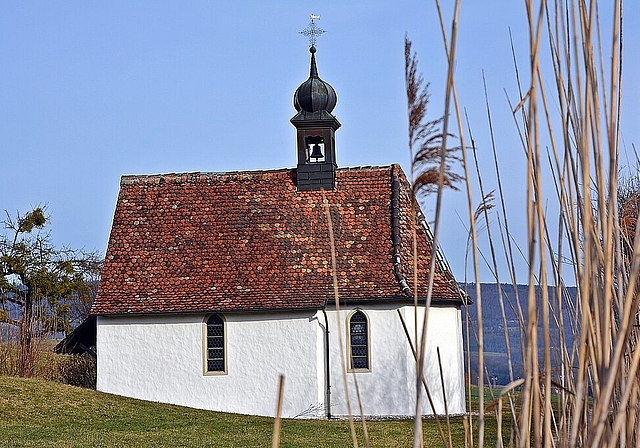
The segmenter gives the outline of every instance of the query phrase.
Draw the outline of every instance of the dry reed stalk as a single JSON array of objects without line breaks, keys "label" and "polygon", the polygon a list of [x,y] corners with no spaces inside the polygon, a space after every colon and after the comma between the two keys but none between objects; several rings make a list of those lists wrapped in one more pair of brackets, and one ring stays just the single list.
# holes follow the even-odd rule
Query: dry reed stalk
[{"label": "dry reed stalk", "polygon": [[437,351],[438,363],[441,385],[443,395],[443,399],[445,411],[448,435],[448,447],[453,447],[451,427],[448,409],[447,399],[446,394],[446,390],[441,358],[440,352],[440,348],[437,346]]},{"label": "dry reed stalk", "polygon": [[[422,424],[422,409],[421,394],[422,390],[420,384],[423,377],[423,361],[417,352],[415,353],[416,371],[416,396],[414,426],[414,448],[422,448],[424,445],[424,438]],[[413,275],[414,322],[415,340],[423,342],[419,337],[418,330],[418,273],[418,256],[417,233],[417,229],[415,207],[413,203],[414,198],[412,197],[411,217],[412,228],[412,253]],[[423,328],[427,326],[426,316],[422,324]],[[412,165],[412,180],[413,178],[413,163]]]},{"label": "dry reed stalk", "polygon": [[[521,352],[524,353],[522,328],[524,328],[524,318],[522,308],[520,304],[516,278],[515,265],[509,228],[509,222],[506,210],[503,188],[498,160],[496,143],[485,75],[483,70],[482,77],[486,111],[494,165],[494,169],[504,225],[504,233],[502,224],[498,226],[501,238],[502,246],[506,249],[504,254],[515,295],[515,304],[509,303],[513,313],[519,318],[521,335]],[[487,236],[491,251],[492,264],[498,291],[502,322],[503,322],[509,378],[510,382],[514,381],[513,365],[510,340],[504,302],[505,295],[500,278],[495,247],[491,233],[491,227],[489,223],[489,215],[488,211],[494,207],[493,202],[490,207],[483,206],[481,211],[484,216],[487,229]],[[482,185],[482,176],[480,171],[474,142],[471,136],[472,152],[481,195],[485,198],[484,189]],[[516,412],[516,404],[511,394],[508,394],[509,408],[512,415],[513,421],[517,421]],[[497,417],[501,429],[502,411],[502,405],[500,401],[500,407]],[[481,205],[488,202],[484,199]],[[503,442],[500,437],[500,445]]]},{"label": "dry reed stalk", "polygon": [[[516,79],[521,92],[519,102],[511,111],[528,161],[526,178],[528,291],[524,313],[518,299],[514,307],[524,330],[524,378],[515,382],[522,388],[517,396],[519,413],[511,406],[517,428],[516,438],[508,443],[520,446],[638,446],[638,422],[640,350],[636,350],[639,336],[632,323],[639,308],[640,245],[622,232],[620,210],[617,206],[621,108],[622,37],[622,1],[616,0],[612,6],[610,51],[604,55],[597,1],[573,0],[554,2],[525,0],[528,29],[528,81],[522,85],[512,43]],[[475,215],[473,211],[467,161],[455,85],[450,75],[447,81],[447,100],[451,98],[456,109],[462,143],[470,222],[469,230],[476,283],[476,296],[480,298],[478,268],[479,264]],[[545,141],[550,141],[551,151],[547,156],[558,201],[557,242],[553,244],[543,187],[547,181],[543,163]],[[499,174],[488,100],[487,107],[505,232],[500,225],[500,233],[511,278],[515,286],[515,269],[506,209]],[[571,299],[564,284],[563,262],[565,257],[572,261],[572,273],[577,283],[577,299]],[[439,4],[436,0],[451,74],[458,7],[452,21],[452,46],[448,44]],[[478,372],[483,373],[483,343],[482,302],[478,303]],[[480,373],[478,380],[480,401],[478,447],[484,443],[483,377]],[[557,91],[557,99],[550,101],[544,88],[551,80]],[[542,63],[546,30],[551,71]],[[493,270],[498,272],[491,234],[488,230]],[[552,399],[554,387],[558,389],[559,398],[557,408]],[[558,341],[551,341],[551,328],[558,328]],[[500,401],[496,418],[502,423],[503,407]],[[483,198],[482,176],[477,173]],[[469,435],[473,424],[464,427]]]},{"label": "dry reed stalk", "polygon": [[[518,431],[509,443],[521,446],[637,446],[640,395],[638,333],[632,325],[639,308],[640,243],[621,231],[621,221],[628,220],[617,205],[622,85],[622,1],[616,0],[612,6],[611,40],[609,54],[603,54],[598,1],[570,0],[563,3],[525,0],[528,29],[529,81],[522,85],[512,42],[516,78],[521,93],[519,103],[511,110],[527,159],[527,177],[526,181],[528,290],[525,314],[518,299],[514,307],[524,333],[524,378],[511,383],[522,387],[519,395],[508,394]],[[446,139],[449,99],[454,103],[461,138],[470,218],[469,237],[471,241],[478,310],[479,418],[478,447],[484,444],[483,343],[482,305],[479,287],[476,215],[473,211],[467,161],[456,90],[452,74],[458,11],[457,3],[452,21],[450,46],[439,4],[436,0],[449,67],[443,132]],[[550,141],[551,151],[547,156],[558,201],[557,242],[553,244],[543,187],[547,181],[543,167],[544,141]],[[499,173],[488,100],[487,107],[504,227],[500,233],[512,282],[516,279],[511,238]],[[563,264],[565,257],[572,261],[572,273],[577,285],[577,299],[573,301],[564,285]],[[551,71],[541,63],[546,30]],[[545,90],[550,78],[556,86],[557,98],[551,102]],[[471,420],[465,421],[468,445],[474,445]],[[493,270],[498,272],[491,234],[488,230]],[[502,394],[496,416],[501,426],[503,414]],[[551,341],[551,328],[558,328],[558,341]],[[554,388],[558,389],[558,405],[553,404]],[[477,173],[483,198],[482,176]],[[518,413],[512,397],[518,397]]]},{"label": "dry reed stalk", "polygon": [[282,403],[284,388],[284,375],[280,374],[279,377],[278,392],[276,406],[276,413],[274,421],[274,426],[272,440],[272,448],[278,448],[280,444],[281,420],[281,415]]},{"label": "dry reed stalk", "polygon": [[[509,371],[509,380],[514,381],[513,369],[513,365],[511,353],[511,347],[508,332],[508,325],[504,303],[504,294],[500,279],[496,251],[491,234],[491,229],[488,211],[495,206],[491,202],[490,207],[483,207],[483,213],[487,230],[491,253],[492,264],[496,282],[498,286],[499,301],[504,329],[504,334],[506,345],[507,362]],[[496,145],[491,116],[485,76],[483,70],[483,84],[488,123],[491,139],[491,144],[494,156],[494,161],[497,161],[495,156],[496,152]],[[483,205],[487,203],[485,191],[481,181],[482,177],[480,173],[477,157],[477,152],[469,129],[469,134],[471,141],[472,152],[476,169],[476,173],[479,181],[480,193],[483,200]],[[500,172],[496,162],[495,166],[497,182],[501,190]],[[489,193],[493,199],[493,191]]]},{"label": "dry reed stalk", "polygon": [[[443,131],[445,135],[448,131],[448,120],[451,101],[454,107],[460,144],[466,191],[468,211],[470,219],[469,232],[471,236],[472,252],[474,270],[476,301],[478,312],[477,316],[478,322],[478,371],[482,373],[484,369],[482,311],[482,302],[480,284],[477,231],[474,216],[473,200],[469,174],[465,140],[462,119],[454,77],[455,53],[457,38],[457,26],[460,10],[460,0],[455,0],[454,11],[451,21],[450,45],[439,0],[436,0],[436,4],[448,67],[444,112],[445,124]],[[479,448],[484,445],[484,392],[482,375],[480,373],[478,377],[479,401],[479,410],[478,415],[479,425],[478,436]],[[469,428],[473,427],[470,407],[469,422]],[[470,442],[473,447],[473,434],[470,430]],[[471,389],[471,377],[467,386]]]},{"label": "dry reed stalk", "polygon": [[496,448],[503,448],[504,446],[501,435],[502,433],[502,400],[498,398],[498,402],[497,404],[498,406],[496,414],[497,427],[497,431],[496,431],[498,435],[496,444]]},{"label": "dry reed stalk", "polygon": [[[438,239],[440,224],[440,214],[442,203],[442,192],[445,186],[453,187],[453,182],[461,177],[452,173],[450,167],[452,152],[447,146],[449,115],[448,111],[451,97],[451,86],[453,82],[453,61],[455,57],[459,3],[457,0],[452,25],[452,46],[446,45],[446,50],[450,63],[448,75],[447,92],[445,96],[445,110],[442,120],[442,130],[436,138],[440,143],[439,147],[431,144],[435,141],[428,138],[429,123],[424,124],[422,120],[426,111],[427,93],[421,93],[420,85],[423,77],[415,77],[416,55],[411,55],[409,42],[405,39],[405,70],[408,100],[409,122],[409,146],[412,163],[411,173],[414,195],[420,188],[436,193],[435,225],[432,237],[431,256],[428,274],[424,313],[420,335],[416,334],[417,352],[416,375],[416,401],[414,425],[414,448],[422,447],[424,443],[422,431],[422,389],[420,385],[423,373],[426,350],[426,339],[438,248]],[[418,279],[417,246],[415,212],[412,221],[413,236],[414,302],[417,315]],[[423,163],[424,158],[430,162],[436,162],[437,168],[422,168],[418,176],[415,175],[415,166]],[[419,148],[414,156],[414,143],[419,143]]]},{"label": "dry reed stalk", "polygon": [[[357,448],[358,444],[354,421],[352,411],[349,391],[347,378],[346,357],[344,351],[344,347],[342,333],[340,311],[340,301],[337,276],[336,251],[334,235],[329,205],[325,192],[323,190],[323,202],[330,240],[332,276],[334,294],[334,298],[336,306],[337,321],[338,329],[338,336],[341,361],[343,384],[348,413],[348,419],[351,432],[353,447]],[[366,421],[362,419],[363,426],[366,432]]]},{"label": "dry reed stalk", "polygon": [[363,428],[363,434],[365,445],[365,447],[370,448],[370,441],[366,421],[363,409],[361,397],[358,383],[357,379],[357,375],[354,374],[353,377],[356,394],[357,399],[358,403],[360,417]]},{"label": "dry reed stalk", "polygon": [[[408,112],[408,143],[411,163],[410,172],[411,183],[415,186],[415,153],[418,149],[423,131],[423,121],[426,114],[426,109],[428,101],[428,95],[426,88],[422,88],[423,79],[417,72],[417,62],[415,54],[411,54],[411,43],[405,35],[405,77]],[[413,194],[411,200],[411,213],[410,217],[412,242],[413,289],[414,315],[414,340],[419,341],[418,328],[418,252],[416,224],[417,220]],[[421,389],[420,382],[422,375],[419,356],[414,356],[416,373],[416,395],[414,429],[414,448],[420,447],[424,445],[422,426],[421,397]]]},{"label": "dry reed stalk", "polygon": [[[625,425],[618,419],[612,426],[607,424],[609,413],[627,400],[620,393],[620,386],[629,382],[623,376],[634,372],[634,362],[621,368],[628,339],[629,318],[638,305],[632,288],[621,292],[619,259],[617,244],[619,231],[614,199],[617,192],[618,134],[619,125],[618,50],[612,50],[613,58],[609,93],[613,101],[608,101],[605,87],[599,94],[599,86],[604,80],[602,60],[595,55],[600,41],[594,34],[598,24],[596,3],[570,2],[565,10],[556,5],[552,18],[545,2],[541,2],[535,17],[533,2],[527,2],[530,35],[531,85],[520,105],[528,110],[523,125],[528,161],[529,258],[537,253],[538,265],[531,263],[529,273],[530,285],[527,336],[528,359],[520,428],[520,446],[528,446],[530,430],[535,444],[564,443],[572,446],[585,444],[589,446],[616,445],[617,430]],[[546,293],[547,275],[550,269],[560,289],[559,265],[548,267],[546,261],[551,253],[542,201],[540,158],[540,135],[544,129],[538,124],[539,98],[546,117],[547,132],[552,143],[562,219],[574,261],[579,294],[576,310],[579,317],[576,348],[564,349],[561,358],[563,395],[560,423],[556,421],[551,404],[550,386],[554,368],[550,358],[548,332],[551,318],[563,322],[562,293],[558,290],[556,300],[558,311],[549,315],[550,302]],[[554,69],[552,74],[558,88],[558,97],[563,115],[560,126],[565,155],[559,156],[543,84],[542,69],[537,59],[541,48],[539,35],[545,13]],[[545,338],[544,343],[542,375],[537,374],[537,326],[538,311],[541,315]],[[615,6],[612,46],[617,49],[619,1]],[[542,297],[536,298],[532,285],[536,271],[541,285]],[[600,137],[606,126],[608,148],[604,148]],[[603,105],[607,113],[602,126]],[[566,388],[576,395],[563,393]],[[634,387],[627,387],[628,394]]]},{"label": "dry reed stalk", "polygon": [[[471,152],[472,154],[482,200],[480,204],[476,209],[474,213],[474,221],[477,222],[481,216],[484,218],[486,233],[490,249],[491,261],[491,268],[498,290],[498,298],[500,306],[503,325],[503,329],[506,346],[507,363],[509,371],[510,382],[514,380],[513,373],[513,365],[511,355],[511,349],[508,331],[508,325],[504,303],[504,293],[500,279],[495,244],[494,246],[489,216],[489,211],[493,209],[494,190],[486,194],[483,184],[482,177],[477,157],[477,152],[471,130],[468,130],[471,144]],[[491,117],[485,83],[485,103],[487,107],[487,112],[492,143],[495,152],[495,143],[493,137],[493,128],[491,122]],[[488,370],[485,371],[491,394],[493,396]],[[511,402],[510,406],[515,414],[515,404]],[[499,175],[499,171],[496,165],[496,171]],[[484,81],[484,72],[483,74],[483,83]]]},{"label": "dry reed stalk", "polygon": [[463,425],[465,433],[465,448],[469,448],[473,446],[471,434],[469,418],[469,414],[467,414],[463,416]]},{"label": "dry reed stalk", "polygon": [[[435,407],[426,379],[423,374],[421,378],[421,383],[424,388],[435,419],[442,442],[446,445],[447,440],[444,433],[440,420],[436,412]],[[403,327],[404,332],[407,340],[409,344],[415,361],[417,362],[417,353],[408,331],[405,320],[399,310],[397,310],[398,315]]]}]

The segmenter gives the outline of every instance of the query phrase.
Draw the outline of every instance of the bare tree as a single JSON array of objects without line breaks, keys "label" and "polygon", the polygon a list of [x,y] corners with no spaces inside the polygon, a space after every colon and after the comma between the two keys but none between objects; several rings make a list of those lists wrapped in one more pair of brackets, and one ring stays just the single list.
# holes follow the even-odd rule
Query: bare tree
[{"label": "bare tree", "polygon": [[0,310],[0,320],[17,328],[17,340],[19,349],[17,371],[20,376],[28,377],[32,375],[36,356],[34,348],[34,341],[49,334],[70,331],[74,318],[75,308],[88,302],[92,296],[92,284],[90,280],[99,273],[100,262],[95,254],[64,248],[59,249],[53,246],[47,233],[42,231],[46,226],[48,219],[43,208],[38,207],[23,216],[17,215],[14,220],[8,213],[3,225],[8,234],[0,236],[0,299],[2,306]]}]

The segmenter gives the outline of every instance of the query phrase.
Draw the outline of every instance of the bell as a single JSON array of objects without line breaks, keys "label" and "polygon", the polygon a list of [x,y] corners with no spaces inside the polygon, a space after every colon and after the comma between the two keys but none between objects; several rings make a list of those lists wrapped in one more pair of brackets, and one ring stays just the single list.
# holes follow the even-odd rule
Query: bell
[{"label": "bell", "polygon": [[316,159],[316,160],[324,157],[320,147],[318,144],[314,144],[312,148],[312,152],[310,156],[310,159]]}]

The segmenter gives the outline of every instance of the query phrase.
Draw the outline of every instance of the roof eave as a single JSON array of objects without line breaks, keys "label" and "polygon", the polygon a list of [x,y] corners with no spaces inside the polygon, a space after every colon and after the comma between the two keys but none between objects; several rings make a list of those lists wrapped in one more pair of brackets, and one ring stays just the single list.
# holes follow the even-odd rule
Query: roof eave
[{"label": "roof eave", "polygon": [[90,314],[89,316],[102,317],[146,316],[171,315],[184,315],[207,314],[217,313],[224,314],[258,313],[265,313],[286,312],[319,310],[325,307],[325,303],[322,306],[318,305],[314,306],[294,307],[262,308],[230,309],[184,310],[158,311],[134,312],[95,313]]}]

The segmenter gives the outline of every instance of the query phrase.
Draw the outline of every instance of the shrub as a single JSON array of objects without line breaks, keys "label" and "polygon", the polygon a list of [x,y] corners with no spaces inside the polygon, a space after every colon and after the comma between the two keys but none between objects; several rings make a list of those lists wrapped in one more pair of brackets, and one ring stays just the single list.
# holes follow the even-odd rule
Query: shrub
[{"label": "shrub", "polygon": [[[50,376],[50,372],[55,370],[55,355],[52,351],[52,341],[45,339],[37,339],[32,342],[32,348],[29,357],[28,369],[29,377],[35,377],[44,378]],[[0,342],[0,375],[17,376],[21,376],[21,357],[23,354],[21,347],[18,341],[9,339]]]},{"label": "shrub", "polygon": [[57,355],[52,374],[50,379],[61,382],[65,384],[92,389],[96,388],[96,360],[88,355]]}]

